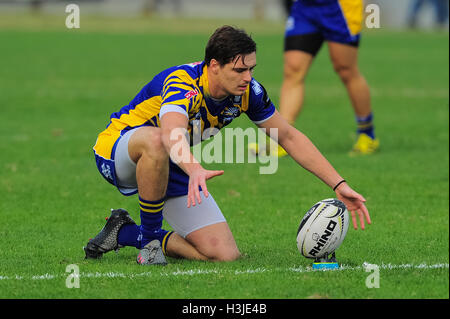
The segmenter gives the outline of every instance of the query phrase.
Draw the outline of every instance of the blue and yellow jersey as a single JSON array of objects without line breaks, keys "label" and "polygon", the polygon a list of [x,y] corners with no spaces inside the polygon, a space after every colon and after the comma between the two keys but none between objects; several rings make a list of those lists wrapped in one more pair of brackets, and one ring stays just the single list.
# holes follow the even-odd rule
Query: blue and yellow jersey
[{"label": "blue and yellow jersey", "polygon": [[[116,184],[114,167],[113,163],[115,146],[120,137],[128,131],[137,127],[146,126],[160,127],[160,116],[167,112],[177,112],[185,114],[189,120],[188,130],[190,134],[191,146],[195,140],[192,134],[202,134],[206,129],[213,128],[220,129],[229,124],[237,117],[244,113],[256,124],[263,122],[272,116],[275,111],[275,107],[269,98],[263,86],[253,78],[243,96],[230,96],[220,101],[215,100],[210,96],[208,87],[207,66],[203,61],[169,68],[156,75],[134,98],[130,103],[111,115],[110,121],[105,130],[100,133],[93,149],[97,159],[97,164],[100,171],[110,171],[109,177],[104,175],[110,183]],[[188,177],[176,165],[171,162],[169,178],[168,196],[178,196],[187,194],[187,187]],[[174,188],[170,186],[179,185]]]}]

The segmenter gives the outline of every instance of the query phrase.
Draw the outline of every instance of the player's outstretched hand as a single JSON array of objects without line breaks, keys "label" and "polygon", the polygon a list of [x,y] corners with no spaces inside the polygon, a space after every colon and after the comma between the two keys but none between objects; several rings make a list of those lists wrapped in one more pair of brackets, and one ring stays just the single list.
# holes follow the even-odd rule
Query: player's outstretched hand
[{"label": "player's outstretched hand", "polygon": [[225,172],[222,170],[208,170],[200,168],[191,173],[189,177],[188,196],[187,201],[187,205],[188,209],[191,205],[196,206],[196,199],[199,205],[201,202],[201,198],[200,194],[199,187],[200,186],[205,197],[208,197],[209,195],[206,185],[206,180],[213,178],[213,177],[222,175]]},{"label": "player's outstretched hand", "polygon": [[358,229],[356,217],[356,214],[358,214],[361,227],[363,231],[365,228],[365,219],[369,225],[371,221],[369,213],[364,203],[366,201],[363,196],[359,194],[352,189],[345,183],[341,184],[335,191],[338,199],[344,203],[351,214],[354,229]]}]

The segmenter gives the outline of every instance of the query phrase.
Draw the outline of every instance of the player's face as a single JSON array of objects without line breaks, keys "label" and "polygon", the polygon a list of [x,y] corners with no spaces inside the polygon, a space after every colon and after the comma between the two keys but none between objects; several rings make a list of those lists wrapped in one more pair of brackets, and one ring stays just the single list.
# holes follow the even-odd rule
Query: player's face
[{"label": "player's face", "polygon": [[221,88],[226,95],[243,95],[252,79],[253,71],[256,65],[256,53],[255,52],[245,55],[239,55],[232,61],[220,67],[218,74]]}]

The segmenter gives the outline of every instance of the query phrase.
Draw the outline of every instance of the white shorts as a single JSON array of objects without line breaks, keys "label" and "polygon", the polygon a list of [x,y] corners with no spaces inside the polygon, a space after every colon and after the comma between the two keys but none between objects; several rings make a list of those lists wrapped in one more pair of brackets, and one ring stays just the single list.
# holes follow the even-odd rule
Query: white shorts
[{"label": "white shorts", "polygon": [[[211,194],[206,198],[201,191],[202,203],[187,208],[187,195],[178,197],[166,198],[163,211],[163,217],[176,233],[183,237],[194,231],[210,225],[222,222],[226,222],[226,220],[217,204]],[[125,133],[120,139],[115,150],[114,159],[117,179],[121,192],[126,193],[134,192],[137,190],[136,171],[136,164],[131,159],[128,152],[128,143],[131,136],[138,128],[136,128]]]}]

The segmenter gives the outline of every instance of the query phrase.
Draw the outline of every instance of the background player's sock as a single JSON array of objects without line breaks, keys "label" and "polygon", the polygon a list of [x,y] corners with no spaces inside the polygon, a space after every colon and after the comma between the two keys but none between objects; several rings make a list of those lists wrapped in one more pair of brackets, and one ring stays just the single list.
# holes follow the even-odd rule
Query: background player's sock
[{"label": "background player's sock", "polygon": [[373,139],[375,139],[375,136],[373,122],[373,115],[371,112],[369,115],[364,117],[360,117],[356,116],[357,127],[357,131],[358,135],[362,133],[366,134],[367,135]]}]

